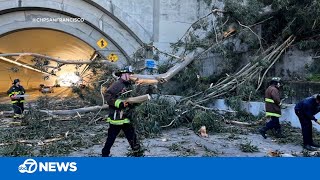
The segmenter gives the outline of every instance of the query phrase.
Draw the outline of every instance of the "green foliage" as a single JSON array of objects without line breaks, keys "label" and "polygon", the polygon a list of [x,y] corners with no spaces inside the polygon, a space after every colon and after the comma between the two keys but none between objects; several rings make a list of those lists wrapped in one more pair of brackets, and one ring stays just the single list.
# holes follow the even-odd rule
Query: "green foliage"
[{"label": "green foliage", "polygon": [[79,97],[83,100],[90,102],[91,105],[101,105],[103,100],[101,96],[101,85],[103,84],[102,88],[102,92],[112,84],[115,80],[112,75],[112,73],[118,70],[118,68],[114,66],[105,66],[98,63],[96,64],[90,64],[89,68],[88,69],[92,72],[94,76],[91,80],[92,81],[88,82],[87,86],[83,88],[78,86],[73,86],[72,88],[72,92],[78,94]]},{"label": "green foliage", "polygon": [[225,8],[224,10],[230,13],[231,13],[232,17],[237,18],[237,20],[241,22],[242,24],[249,25],[253,24],[259,20],[259,15],[261,11],[261,8],[264,7],[262,3],[257,0],[225,0]]},{"label": "green foliage", "polygon": [[244,101],[262,101],[263,97],[263,95],[261,91],[256,91],[255,84],[253,81],[248,81],[239,86],[233,93],[231,97],[230,94],[226,98],[226,104],[236,111],[240,111],[241,109],[241,102]]},{"label": "green foliage", "polygon": [[177,143],[172,143],[168,148],[170,151],[175,152],[180,152],[180,156],[192,156],[197,154],[194,148],[187,148],[182,145],[183,144]]},{"label": "green foliage", "polygon": [[320,82],[320,74],[312,74],[308,76],[307,79],[309,81],[316,82]]},{"label": "green foliage", "polygon": [[182,145],[177,143],[173,143],[167,148],[171,151],[180,151],[182,146],[180,146]]},{"label": "green foliage", "polygon": [[[251,30],[245,29],[247,30],[244,30],[238,34],[238,37],[241,43],[246,45],[248,46],[248,50],[250,51],[260,48],[260,46],[257,36],[250,31]],[[253,30],[257,31],[259,30],[254,29],[254,28],[253,26]]]},{"label": "green foliage", "polygon": [[203,19],[201,20],[196,23],[192,25],[192,28],[195,30],[200,29],[207,30],[208,26],[208,21],[205,19]]},{"label": "green foliage", "polygon": [[159,88],[167,94],[173,95],[177,95],[186,96],[191,95],[198,91],[202,91],[206,89],[207,85],[203,82],[199,75],[199,68],[197,68],[196,62],[195,62],[190,65],[181,71],[176,75],[167,83],[159,86]]},{"label": "green foliage", "polygon": [[256,121],[261,119],[266,115],[263,113],[261,113],[257,116],[255,116],[248,112],[241,110],[240,111],[239,110],[234,118],[238,120],[236,121],[245,122],[256,122]]},{"label": "green foliage", "polygon": [[242,99],[236,96],[232,96],[230,97],[225,99],[226,104],[232,109],[236,111],[240,111],[241,109]]},{"label": "green foliage", "polygon": [[282,98],[289,97],[296,97],[296,93],[290,85],[291,84],[285,84],[280,88],[282,88],[280,92],[281,92],[281,96]]},{"label": "green foliage", "polygon": [[[264,39],[266,43],[271,44],[275,42],[286,38],[291,35],[298,36],[297,41],[304,41],[298,47],[302,49],[318,48],[319,45],[313,37],[318,35],[320,30],[320,2],[312,0],[301,1],[301,0],[245,0],[225,0],[225,10],[230,17],[232,17],[224,28],[225,32],[231,25],[237,29],[243,28],[238,24],[238,20],[242,24],[247,25],[251,25],[264,20],[269,19],[262,23],[262,39]],[[240,38],[244,42],[248,43],[251,48],[253,49],[257,47],[257,40],[250,31],[239,34]],[[264,9],[267,5],[271,5],[271,11],[265,13]],[[220,24],[225,22],[228,16],[224,16]]]},{"label": "green foliage", "polygon": [[[57,156],[66,155],[75,150],[81,148],[91,147],[96,144],[101,144],[101,139],[105,134],[104,128],[93,125],[88,125],[88,119],[91,119],[90,115],[79,117],[70,118],[65,121],[51,117],[32,108],[31,107],[25,117],[25,119],[21,126],[0,129],[0,142],[5,144],[0,147],[0,156]],[[39,144],[39,142],[49,139],[56,138],[60,138],[64,137],[60,140],[49,143]],[[51,102],[52,106],[57,106],[58,105]],[[26,141],[24,143],[18,141]],[[100,122],[104,124],[106,122]]]},{"label": "green foliage", "polygon": [[100,89],[100,87],[102,83],[92,83],[92,85],[93,86],[89,87],[82,88],[75,86],[72,87],[72,92],[78,94],[80,98],[89,102],[90,102],[91,105],[101,105],[102,103],[102,99]]},{"label": "green foliage", "polygon": [[157,135],[161,130],[161,126],[169,125],[173,120],[175,120],[171,127],[175,127],[180,124],[179,119],[177,119],[176,108],[175,103],[169,99],[167,99],[163,97],[159,97],[158,99],[147,102],[140,105],[134,108],[132,113],[132,117],[133,123],[135,126],[138,134],[142,136],[146,136],[147,137]]},{"label": "green foliage", "polygon": [[253,153],[254,152],[259,152],[259,150],[257,146],[251,144],[251,142],[247,142],[243,144],[240,144],[240,150],[243,152]]},{"label": "green foliage", "polygon": [[299,42],[296,44],[298,48],[299,49],[303,51],[313,49],[319,49],[320,47],[320,40],[318,39],[309,39],[307,40],[303,40]]},{"label": "green foliage", "polygon": [[[198,49],[196,48],[200,48],[207,49],[210,45],[209,41],[205,38],[200,38],[200,36],[193,33],[189,33],[189,42],[184,44],[184,46],[183,46],[185,50],[185,51],[189,52],[193,52],[191,51]],[[199,28],[201,27],[197,27],[195,28]]]},{"label": "green foliage", "polygon": [[[301,129],[300,128],[296,128],[292,127],[290,123],[283,123],[281,124],[282,134],[285,136],[282,138],[277,138],[277,142],[281,144],[288,144],[288,143],[297,145],[301,145],[302,143]],[[314,137],[318,137],[319,135],[320,134],[316,131],[312,131],[314,132]],[[268,132],[270,133],[274,135],[275,135],[275,132]]]},{"label": "green foliage", "polygon": [[165,73],[172,67],[174,66],[170,63],[168,62],[166,62],[158,66],[158,73],[160,74]]},{"label": "green foliage", "polygon": [[241,65],[241,64],[243,61],[242,53],[236,52],[235,53],[236,48],[236,44],[234,41],[230,41],[218,46],[217,46],[212,49],[212,53],[215,53],[220,54],[223,59],[224,63],[221,65],[223,66],[222,68],[223,72],[220,74],[232,74],[238,70]]},{"label": "green foliage", "polygon": [[241,85],[237,88],[237,95],[244,101],[255,101],[260,100],[260,102],[263,98],[263,96],[261,92],[260,91],[256,91],[256,86],[255,88],[256,83],[253,81],[249,81]]},{"label": "green foliage", "polygon": [[201,127],[202,126],[206,126],[207,131],[213,134],[215,133],[219,133],[224,132],[224,122],[222,116],[210,111],[206,111],[198,110],[193,113],[195,113],[194,117],[192,121],[192,126],[193,130],[197,132]]},{"label": "green foliage", "polygon": [[307,66],[307,69],[310,73],[309,77],[307,77],[307,80],[312,81],[314,81],[319,82],[320,80],[320,66],[319,59],[314,59],[314,60],[308,68]]},{"label": "green foliage", "polygon": [[50,104],[50,97],[46,95],[44,96],[40,96],[37,100],[37,102],[36,102],[38,106],[44,109],[48,109]]},{"label": "green foliage", "polygon": [[21,156],[33,156],[33,149],[30,145],[15,143],[9,145],[2,147],[4,148],[0,148],[0,156],[10,156],[14,157]]},{"label": "green foliage", "polygon": [[[320,27],[319,19],[320,15],[319,9],[320,7],[320,1],[308,0],[304,1],[296,0],[288,0],[284,1],[280,0],[274,0],[272,3],[273,19],[267,23],[265,23],[263,27],[266,31],[265,35],[270,38],[273,37],[279,39],[279,35],[281,38],[285,38],[291,35],[295,35],[302,39],[306,37],[310,37],[319,33]],[[264,38],[269,41],[273,39]]]},{"label": "green foliage", "polygon": [[0,104],[0,111],[8,111],[12,110],[12,105],[8,104]]}]

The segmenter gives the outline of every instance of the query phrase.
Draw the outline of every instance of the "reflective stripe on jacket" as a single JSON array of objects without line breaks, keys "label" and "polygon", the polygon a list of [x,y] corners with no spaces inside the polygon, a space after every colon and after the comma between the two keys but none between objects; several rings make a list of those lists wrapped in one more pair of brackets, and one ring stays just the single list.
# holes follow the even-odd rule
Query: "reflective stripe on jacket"
[{"label": "reflective stripe on jacket", "polygon": [[[15,95],[24,95],[25,93],[25,89],[23,88],[24,87],[19,85],[18,87],[13,85],[7,92],[8,96],[11,97]],[[25,101],[23,97],[21,97],[17,99],[11,99],[11,103],[13,104],[18,103],[24,103]]]},{"label": "reflective stripe on jacket", "polygon": [[115,125],[121,125],[130,123],[130,120],[128,118],[117,120],[112,120],[109,116],[107,119],[108,124],[109,123]]},{"label": "reflective stripe on jacket", "polygon": [[130,121],[128,115],[128,108],[126,108],[125,109],[123,100],[119,99],[121,93],[124,92],[125,89],[127,85],[125,81],[121,79],[119,79],[119,80],[113,83],[107,91],[104,96],[109,106],[109,115],[107,119],[107,123],[108,122],[111,124],[117,125],[121,125],[125,123],[130,123]]},{"label": "reflective stripe on jacket", "polygon": [[281,117],[280,96],[280,94],[278,88],[274,86],[276,85],[270,85],[265,92],[265,100],[266,116]]}]

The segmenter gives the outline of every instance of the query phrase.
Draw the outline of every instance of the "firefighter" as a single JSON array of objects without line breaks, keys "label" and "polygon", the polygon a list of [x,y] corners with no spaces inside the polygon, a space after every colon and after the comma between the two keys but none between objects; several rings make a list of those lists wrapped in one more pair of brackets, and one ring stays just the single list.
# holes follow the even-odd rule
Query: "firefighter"
[{"label": "firefighter", "polygon": [[311,151],[315,151],[319,149],[316,148],[320,148],[320,146],[319,145],[314,143],[313,141],[312,134],[312,120],[319,124],[320,124],[320,120],[318,120],[313,116],[316,114],[320,111],[319,106],[320,108],[320,96],[318,93],[318,95],[310,97],[307,98],[299,102],[295,107],[295,113],[298,117],[301,125],[302,130],[303,142],[303,148]]},{"label": "firefighter", "polygon": [[127,67],[122,70],[114,74],[119,77],[120,77],[117,81],[112,84],[107,90],[104,96],[109,106],[109,115],[106,122],[109,122],[108,136],[106,142],[102,151],[102,157],[110,157],[110,150],[113,145],[116,137],[122,129],[133,151],[133,156],[138,157],[143,155],[143,151],[137,139],[137,136],[134,128],[130,121],[130,108],[133,107],[129,103],[119,99],[122,93],[126,92],[131,84],[129,77],[132,72],[131,67]]},{"label": "firefighter", "polygon": [[11,101],[14,112],[14,118],[22,118],[25,116],[23,115],[24,109],[24,101],[25,103],[24,97],[17,97],[20,95],[24,95],[25,93],[25,89],[20,85],[20,81],[19,79],[15,79],[12,84],[14,85],[7,91],[8,96],[11,98]]},{"label": "firefighter", "polygon": [[264,127],[259,130],[260,134],[266,139],[267,138],[266,133],[269,130],[274,129],[276,132],[275,136],[279,138],[283,137],[281,130],[281,126],[279,120],[281,116],[281,103],[279,89],[281,85],[280,82],[281,79],[278,77],[273,77],[270,83],[270,86],[266,89],[265,94],[265,101],[266,117],[267,117],[271,118],[269,120]]}]

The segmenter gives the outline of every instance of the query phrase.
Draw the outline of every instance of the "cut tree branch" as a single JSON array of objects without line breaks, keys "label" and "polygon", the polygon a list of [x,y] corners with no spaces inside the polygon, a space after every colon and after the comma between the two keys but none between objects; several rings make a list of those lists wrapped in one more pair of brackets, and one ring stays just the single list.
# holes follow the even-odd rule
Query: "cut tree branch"
[{"label": "cut tree branch", "polygon": [[[19,58],[25,56],[29,56],[43,58],[49,60],[54,61],[58,63],[65,64],[89,64],[94,63],[93,61],[89,60],[64,60],[57,58],[52,57],[40,54],[34,53],[3,53],[5,54],[0,54],[0,57],[17,56],[19,56]],[[111,62],[107,60],[101,60],[97,61],[94,62],[97,62],[111,64]]]},{"label": "cut tree branch", "polygon": [[134,74],[130,76],[130,79],[134,81],[139,84],[152,84],[163,83],[168,81],[175,75],[183,69],[194,60],[193,53],[192,55],[185,57],[183,61],[177,64],[171,68],[165,73],[156,75],[148,75]]}]

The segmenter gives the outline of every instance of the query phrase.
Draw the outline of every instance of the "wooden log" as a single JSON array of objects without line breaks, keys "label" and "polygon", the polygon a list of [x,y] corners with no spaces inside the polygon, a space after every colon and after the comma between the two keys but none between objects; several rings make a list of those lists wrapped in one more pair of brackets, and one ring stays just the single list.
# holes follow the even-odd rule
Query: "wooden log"
[{"label": "wooden log", "polygon": [[79,113],[85,113],[97,111],[105,109],[108,109],[109,106],[106,104],[102,106],[94,106],[81,108],[77,109],[67,110],[38,110],[41,112],[46,113],[52,115],[77,115]]},{"label": "wooden log", "polygon": [[[81,108],[68,110],[38,110],[41,112],[46,113],[50,115],[78,115],[81,113],[85,113],[97,111],[107,109],[110,107],[106,104],[102,106],[94,106]],[[150,95],[141,95],[143,96],[132,97],[125,100],[126,101],[130,103],[141,103],[151,99]],[[1,110],[0,115],[8,115],[13,114],[13,111],[2,111]]]},{"label": "wooden log", "polygon": [[137,104],[142,103],[151,99],[151,96],[147,94],[145,95],[135,97],[131,97],[125,100],[125,102],[127,102],[133,104]]}]

